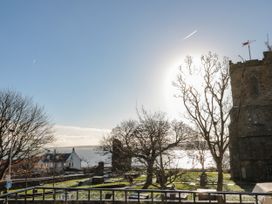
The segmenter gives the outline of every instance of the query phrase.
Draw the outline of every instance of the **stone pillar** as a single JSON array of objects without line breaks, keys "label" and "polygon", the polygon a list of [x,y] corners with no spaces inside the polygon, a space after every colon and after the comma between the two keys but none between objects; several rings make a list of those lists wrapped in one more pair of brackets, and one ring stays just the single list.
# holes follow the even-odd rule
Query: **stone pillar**
[{"label": "stone pillar", "polygon": [[206,175],[205,171],[203,171],[200,176],[200,187],[204,188],[205,186],[206,188],[207,182],[207,173]]},{"label": "stone pillar", "polygon": [[99,162],[98,165],[95,170],[95,175],[98,176],[103,176],[104,174],[104,162]]}]

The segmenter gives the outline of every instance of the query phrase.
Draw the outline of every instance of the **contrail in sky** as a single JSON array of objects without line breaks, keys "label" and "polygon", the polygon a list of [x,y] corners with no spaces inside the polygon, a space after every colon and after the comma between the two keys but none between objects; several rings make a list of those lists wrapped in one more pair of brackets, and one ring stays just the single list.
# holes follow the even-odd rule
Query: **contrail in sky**
[{"label": "contrail in sky", "polygon": [[191,37],[197,33],[199,31],[195,30],[193,32],[188,35],[184,38],[182,39],[185,40]]}]

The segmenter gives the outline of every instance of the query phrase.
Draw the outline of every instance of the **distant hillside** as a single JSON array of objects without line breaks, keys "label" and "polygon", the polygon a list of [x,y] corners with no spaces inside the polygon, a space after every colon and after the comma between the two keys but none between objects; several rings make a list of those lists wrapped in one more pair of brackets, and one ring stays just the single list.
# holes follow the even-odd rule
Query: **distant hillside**
[{"label": "distant hillside", "polygon": [[[195,146],[200,146],[204,147],[206,142],[204,141],[192,141],[192,142],[184,144],[178,147],[177,147],[173,149],[179,150],[177,149],[186,150],[193,150]],[[85,145],[83,146],[70,146],[60,147],[62,146],[58,147],[51,147],[49,148],[50,150],[55,149],[67,149],[71,148],[71,149],[73,148],[78,149],[82,148],[86,149],[88,148],[93,149],[97,149],[97,150],[103,146],[95,145]],[[208,146],[206,145],[207,148],[206,148],[208,151]]]},{"label": "distant hillside", "polygon": [[60,148],[98,148],[101,146],[97,145],[83,145],[81,146],[63,146],[53,147],[49,147],[49,149]]}]

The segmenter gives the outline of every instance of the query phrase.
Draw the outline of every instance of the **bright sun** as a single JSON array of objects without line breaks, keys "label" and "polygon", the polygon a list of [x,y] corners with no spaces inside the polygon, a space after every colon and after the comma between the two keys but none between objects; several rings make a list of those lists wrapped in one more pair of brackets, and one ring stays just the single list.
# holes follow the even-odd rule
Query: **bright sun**
[{"label": "bright sun", "polygon": [[[178,96],[178,91],[176,87],[173,86],[173,82],[176,81],[179,70],[180,65],[182,65],[183,69],[185,68],[185,63],[184,61],[185,57],[182,57],[182,58],[174,60],[174,63],[170,64],[165,75],[164,90],[164,94],[165,102],[168,114],[171,119],[179,119],[183,118],[185,111],[182,102],[180,98],[176,97],[177,94]],[[201,81],[199,75],[188,75],[188,79],[190,84],[191,83],[195,86],[201,86],[200,81]],[[200,66],[200,55],[194,54],[192,58],[193,58],[193,66],[197,68],[198,67]]]},{"label": "bright sun", "polygon": [[165,78],[164,87],[164,94],[165,102],[168,114],[171,119],[175,118],[177,119],[181,118],[182,107],[181,100],[178,98],[174,96],[179,93],[176,88],[176,87],[173,86],[173,83],[176,79],[178,72],[179,67],[181,64],[181,62],[178,62],[178,61],[174,63],[168,68]]}]

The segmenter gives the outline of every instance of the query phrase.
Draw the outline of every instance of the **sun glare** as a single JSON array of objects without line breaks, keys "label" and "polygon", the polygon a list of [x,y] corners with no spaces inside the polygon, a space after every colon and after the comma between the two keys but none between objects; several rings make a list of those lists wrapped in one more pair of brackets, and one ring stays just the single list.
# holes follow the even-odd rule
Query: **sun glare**
[{"label": "sun glare", "polygon": [[[165,75],[164,90],[164,94],[165,102],[168,114],[170,118],[174,119],[180,119],[184,116],[185,110],[182,103],[180,98],[177,97],[179,93],[178,94],[178,90],[175,86],[174,88],[173,82],[176,81],[180,66],[181,66],[182,72],[183,70],[186,74],[186,79],[189,83],[195,85],[193,86],[200,87],[201,83],[200,76],[195,74],[191,75],[190,76],[189,71],[186,67],[185,62],[185,56],[184,56],[179,59],[177,59],[173,60],[173,63],[168,63],[170,64]],[[196,54],[192,55],[193,62],[192,69],[198,69],[201,64],[200,58],[200,54]]]},{"label": "sun glare", "polygon": [[174,96],[178,94],[177,88],[173,86],[173,83],[176,79],[178,72],[179,66],[181,65],[182,61],[180,60],[181,61],[176,60],[175,62],[171,64],[168,68],[165,76],[164,89],[164,94],[165,102],[168,114],[170,118],[180,118],[181,116],[182,107],[180,102],[181,102],[179,98],[178,98]]}]

